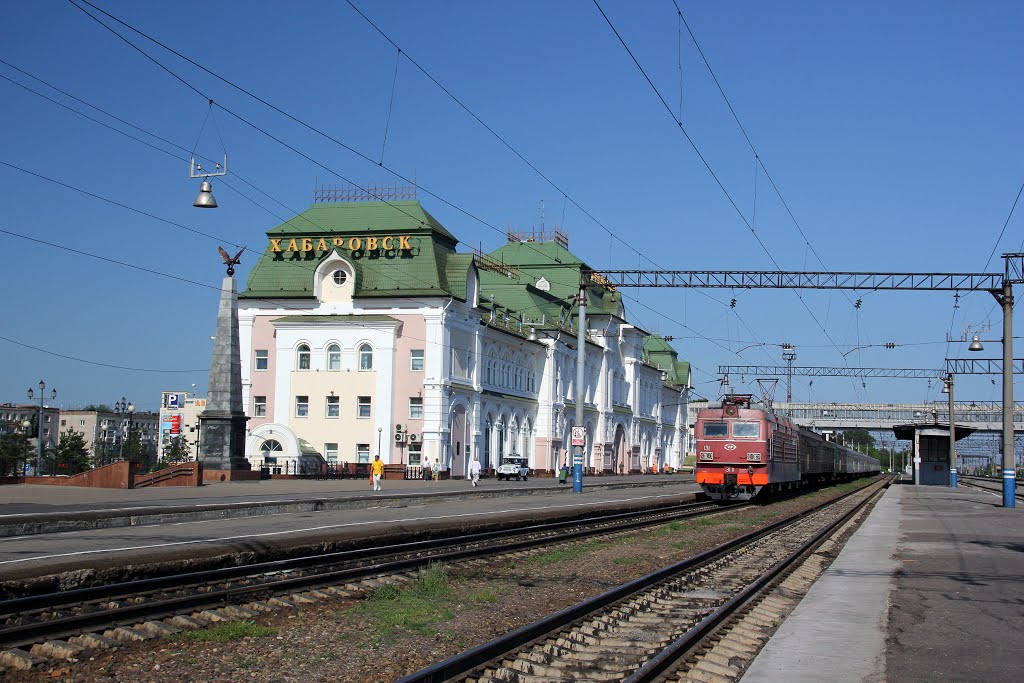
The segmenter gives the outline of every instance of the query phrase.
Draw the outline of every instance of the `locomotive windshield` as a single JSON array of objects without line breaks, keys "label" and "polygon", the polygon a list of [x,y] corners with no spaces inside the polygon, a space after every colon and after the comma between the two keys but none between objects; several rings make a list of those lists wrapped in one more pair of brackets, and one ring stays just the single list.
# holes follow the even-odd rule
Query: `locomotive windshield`
[{"label": "locomotive windshield", "polygon": [[733,437],[757,437],[759,434],[759,424],[756,422],[733,422]]},{"label": "locomotive windshield", "polygon": [[704,437],[724,437],[728,436],[727,422],[704,422],[704,426],[703,433]]}]

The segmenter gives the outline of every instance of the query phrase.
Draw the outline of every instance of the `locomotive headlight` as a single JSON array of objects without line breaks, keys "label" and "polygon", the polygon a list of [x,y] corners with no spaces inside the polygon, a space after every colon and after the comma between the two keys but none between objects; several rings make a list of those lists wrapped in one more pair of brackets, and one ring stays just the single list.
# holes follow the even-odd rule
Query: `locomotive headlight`
[{"label": "locomotive headlight", "polygon": [[751,462],[761,462],[761,453],[747,453],[747,460]]},{"label": "locomotive headlight", "polygon": [[701,452],[699,455],[699,459],[702,461],[713,461],[713,452]]}]

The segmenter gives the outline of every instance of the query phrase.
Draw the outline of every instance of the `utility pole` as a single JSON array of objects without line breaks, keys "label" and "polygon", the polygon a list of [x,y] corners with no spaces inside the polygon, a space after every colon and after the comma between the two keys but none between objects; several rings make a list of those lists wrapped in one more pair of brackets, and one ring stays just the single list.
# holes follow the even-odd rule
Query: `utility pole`
[{"label": "utility pole", "polygon": [[788,343],[784,343],[782,348],[783,348],[782,356],[787,365],[787,403],[792,403],[792,373],[793,363],[796,357],[795,347]]},{"label": "utility pole", "polygon": [[949,465],[950,487],[957,488],[956,449],[955,419],[954,412],[954,376],[951,372],[947,377],[946,382],[946,387],[948,394],[948,408],[950,427],[949,460]]},{"label": "utility pole", "polygon": [[[585,282],[581,281],[578,298],[577,362],[576,387],[575,426],[583,428],[584,424],[585,374],[586,344],[586,289]],[[573,450],[574,463],[573,468],[573,493],[582,493],[582,472],[584,453],[584,445],[574,445]]]}]

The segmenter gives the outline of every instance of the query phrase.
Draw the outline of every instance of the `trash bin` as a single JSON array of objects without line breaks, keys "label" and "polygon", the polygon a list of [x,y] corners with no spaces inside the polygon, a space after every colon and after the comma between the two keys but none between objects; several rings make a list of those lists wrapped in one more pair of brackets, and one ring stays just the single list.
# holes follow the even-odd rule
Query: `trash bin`
[{"label": "trash bin", "polygon": [[564,465],[559,471],[559,475],[558,479],[560,484],[564,484],[567,482],[568,472],[568,468]]}]

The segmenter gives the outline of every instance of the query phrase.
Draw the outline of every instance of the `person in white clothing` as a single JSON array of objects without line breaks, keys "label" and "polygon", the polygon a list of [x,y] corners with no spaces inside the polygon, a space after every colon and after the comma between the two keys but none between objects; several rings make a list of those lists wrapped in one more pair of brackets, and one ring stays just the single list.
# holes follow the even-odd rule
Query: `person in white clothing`
[{"label": "person in white clothing", "polygon": [[475,487],[478,486],[479,479],[481,468],[479,461],[475,457],[470,466],[470,472],[472,485]]}]

